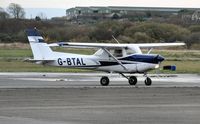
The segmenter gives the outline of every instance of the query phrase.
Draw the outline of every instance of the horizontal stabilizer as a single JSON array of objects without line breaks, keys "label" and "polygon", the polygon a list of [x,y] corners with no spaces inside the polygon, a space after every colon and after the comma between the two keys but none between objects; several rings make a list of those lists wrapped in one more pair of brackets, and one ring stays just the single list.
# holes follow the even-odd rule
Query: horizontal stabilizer
[{"label": "horizontal stabilizer", "polygon": [[45,63],[54,61],[56,60],[42,60],[30,59],[26,59],[23,61],[28,62],[33,62],[31,63],[40,62],[44,62]]}]

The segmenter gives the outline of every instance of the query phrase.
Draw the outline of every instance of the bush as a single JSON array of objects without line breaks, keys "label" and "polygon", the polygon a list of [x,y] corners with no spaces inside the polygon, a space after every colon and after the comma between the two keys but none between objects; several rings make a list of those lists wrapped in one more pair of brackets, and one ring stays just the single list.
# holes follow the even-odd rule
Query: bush
[{"label": "bush", "polygon": [[84,41],[89,40],[89,36],[88,38],[91,29],[85,26],[74,26],[70,25],[72,26],[56,27],[52,28],[48,30],[44,30],[44,35],[47,41],[50,42],[65,41],[65,42],[72,41],[80,42]]},{"label": "bush", "polygon": [[61,37],[58,31],[56,30],[51,29],[46,31],[45,32],[45,39],[50,42],[54,41],[55,42],[57,40],[61,40]]},{"label": "bush", "polygon": [[134,37],[135,42],[138,43],[145,43],[152,42],[153,41],[151,37],[150,37],[145,33],[140,32],[136,32],[133,37]]},{"label": "bush", "polygon": [[27,37],[24,31],[19,31],[16,35],[16,41],[21,42],[26,42],[24,43],[28,42],[27,39]]},{"label": "bush", "polygon": [[150,40],[153,39],[155,43],[155,41],[160,41],[173,42],[177,40],[181,40],[184,39],[183,36],[186,35],[190,34],[190,31],[186,29],[179,26],[178,26],[171,24],[167,24],[147,22],[142,22],[144,23],[136,23],[136,24],[131,26],[131,27],[126,29],[124,34],[133,38],[135,37],[135,33],[139,32],[144,33],[149,37],[150,37]]},{"label": "bush", "polygon": [[188,28],[191,32],[200,32],[200,25],[193,25]]},{"label": "bush", "polygon": [[94,39],[98,41],[105,40],[112,40],[112,35],[116,37],[120,35],[121,34],[123,34],[124,29],[126,25],[126,24],[123,25],[122,23],[115,21],[105,21],[98,23],[95,28],[89,35],[90,39]]},{"label": "bush", "polygon": [[4,43],[13,42],[11,36],[7,34],[1,33],[0,34],[0,42]]},{"label": "bush", "polygon": [[197,33],[191,33],[188,37],[186,42],[185,42],[187,46],[188,49],[191,49],[189,48],[193,45],[191,44],[199,44],[200,42],[200,32],[195,32]]},{"label": "bush", "polygon": [[[134,43],[136,41],[130,37],[122,35],[118,36],[117,38],[120,43]],[[113,42],[115,42],[114,40]]]}]

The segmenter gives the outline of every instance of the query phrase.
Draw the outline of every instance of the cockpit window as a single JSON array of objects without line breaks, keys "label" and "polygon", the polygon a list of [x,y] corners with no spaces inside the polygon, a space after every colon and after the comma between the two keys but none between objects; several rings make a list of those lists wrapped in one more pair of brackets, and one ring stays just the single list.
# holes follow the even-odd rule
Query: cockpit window
[{"label": "cockpit window", "polygon": [[128,48],[124,50],[126,50],[126,55],[130,55],[136,53],[134,50]]},{"label": "cockpit window", "polygon": [[116,57],[122,57],[136,53],[137,52],[133,50],[128,48],[127,49],[125,48],[118,49],[120,48],[116,49],[111,49],[108,51],[112,52],[110,53]]},{"label": "cockpit window", "polygon": [[122,57],[123,56],[122,49],[111,49],[110,51],[112,55],[113,53],[113,56],[118,57]]},{"label": "cockpit window", "polygon": [[118,57],[122,57],[123,56],[122,51],[122,49],[118,49],[114,50],[114,56]]}]

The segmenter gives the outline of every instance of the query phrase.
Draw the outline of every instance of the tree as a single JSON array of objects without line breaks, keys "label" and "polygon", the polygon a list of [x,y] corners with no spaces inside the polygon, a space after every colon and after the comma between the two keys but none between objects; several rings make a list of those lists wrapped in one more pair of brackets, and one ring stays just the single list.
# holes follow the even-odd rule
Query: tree
[{"label": "tree", "polygon": [[4,9],[0,7],[0,20],[9,18],[9,14],[8,13],[4,11]]},{"label": "tree", "polygon": [[46,20],[47,18],[46,14],[42,12],[40,12],[40,14],[39,12],[37,16],[42,20]]},{"label": "tree", "polygon": [[24,18],[25,16],[25,12],[23,8],[18,4],[12,3],[10,3],[7,9],[10,14],[16,19]]},{"label": "tree", "polygon": [[38,16],[36,16],[35,19],[37,21],[41,21],[41,18]]}]

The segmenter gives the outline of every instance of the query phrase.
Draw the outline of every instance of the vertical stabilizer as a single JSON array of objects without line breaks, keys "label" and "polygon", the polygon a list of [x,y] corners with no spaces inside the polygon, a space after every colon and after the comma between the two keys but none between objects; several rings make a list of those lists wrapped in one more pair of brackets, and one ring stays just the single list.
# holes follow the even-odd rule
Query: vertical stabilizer
[{"label": "vertical stabilizer", "polygon": [[53,52],[49,46],[47,46],[47,45],[44,41],[43,37],[40,34],[36,28],[34,29],[27,29],[26,31],[27,35],[32,51],[34,59],[35,60],[51,60],[53,56]]}]

